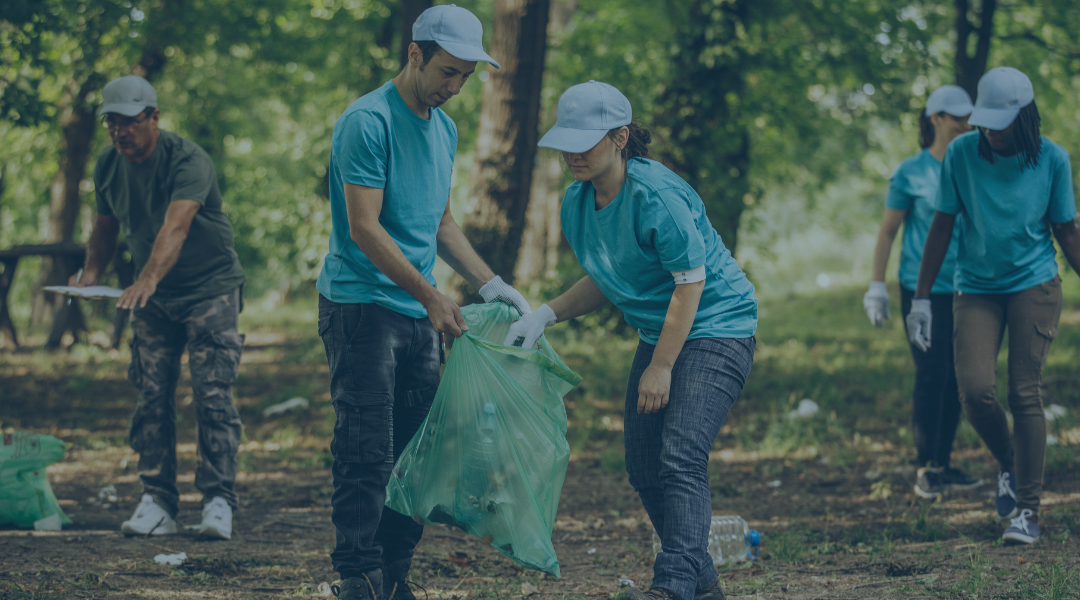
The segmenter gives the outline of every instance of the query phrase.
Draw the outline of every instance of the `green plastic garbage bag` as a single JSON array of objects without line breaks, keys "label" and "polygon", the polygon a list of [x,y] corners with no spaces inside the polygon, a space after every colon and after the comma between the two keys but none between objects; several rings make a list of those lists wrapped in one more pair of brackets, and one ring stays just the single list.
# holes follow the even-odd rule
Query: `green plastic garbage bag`
[{"label": "green plastic garbage bag", "polygon": [[3,433],[0,445],[0,526],[11,525],[22,528],[31,528],[39,521],[58,514],[60,524],[69,526],[72,522],[61,509],[47,478],[46,467],[62,459],[66,450],[64,442],[52,436],[22,432]]},{"label": "green plastic garbage bag", "polygon": [[385,505],[424,524],[439,523],[455,526],[484,540],[505,555],[526,566],[558,576],[561,570],[550,539],[570,453],[566,438],[567,418],[561,398],[581,380],[556,354],[543,336],[533,350],[501,345],[518,312],[502,302],[462,307],[461,311],[470,331],[455,341],[428,418],[403,451],[392,473]]}]

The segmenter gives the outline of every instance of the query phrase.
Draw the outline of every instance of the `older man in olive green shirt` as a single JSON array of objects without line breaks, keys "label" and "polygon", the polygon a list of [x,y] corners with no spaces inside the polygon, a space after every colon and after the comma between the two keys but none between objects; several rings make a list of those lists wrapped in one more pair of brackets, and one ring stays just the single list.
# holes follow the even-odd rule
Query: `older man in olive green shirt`
[{"label": "older man in olive green shirt", "polygon": [[116,250],[118,234],[123,231],[139,276],[123,293],[116,307],[133,310],[130,379],[142,396],[133,418],[130,442],[139,455],[139,473],[145,493],[132,518],[122,524],[122,532],[131,535],[161,535],[175,533],[179,498],[177,485],[175,390],[180,373],[182,354],[187,347],[198,422],[198,463],[194,485],[204,494],[202,524],[191,527],[207,537],[231,538],[232,512],[238,505],[234,489],[241,425],[230,388],[237,375],[243,339],[236,330],[244,275],[233,247],[233,231],[223,207],[212,160],[198,145],[175,134],[159,130],[156,95],[149,83],[135,75],[112,80],[104,89],[103,121],[114,144],[99,156],[94,172],[97,214],[82,275],[76,285],[94,285]]}]

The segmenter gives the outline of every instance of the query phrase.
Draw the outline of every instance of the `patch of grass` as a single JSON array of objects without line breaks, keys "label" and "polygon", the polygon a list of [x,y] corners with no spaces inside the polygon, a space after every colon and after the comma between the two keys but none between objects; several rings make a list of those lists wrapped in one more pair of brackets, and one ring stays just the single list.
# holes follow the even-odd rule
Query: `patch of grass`
[{"label": "patch of grass", "polygon": [[605,473],[614,474],[619,474],[624,473],[626,468],[625,457],[625,451],[622,444],[613,444],[601,450],[599,457],[599,466]]}]

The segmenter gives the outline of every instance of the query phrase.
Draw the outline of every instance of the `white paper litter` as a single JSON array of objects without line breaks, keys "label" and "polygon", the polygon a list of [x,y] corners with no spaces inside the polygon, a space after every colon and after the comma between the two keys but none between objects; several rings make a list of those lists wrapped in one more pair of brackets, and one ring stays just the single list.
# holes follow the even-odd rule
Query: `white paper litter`
[{"label": "white paper litter", "polygon": [[46,286],[41,289],[49,292],[86,299],[115,298],[121,297],[123,291],[119,289],[107,286],[88,286],[84,287],[64,286]]},{"label": "white paper litter", "polygon": [[181,565],[187,557],[186,553],[182,552],[177,554],[159,554],[154,557],[154,562],[158,564],[177,566]]}]

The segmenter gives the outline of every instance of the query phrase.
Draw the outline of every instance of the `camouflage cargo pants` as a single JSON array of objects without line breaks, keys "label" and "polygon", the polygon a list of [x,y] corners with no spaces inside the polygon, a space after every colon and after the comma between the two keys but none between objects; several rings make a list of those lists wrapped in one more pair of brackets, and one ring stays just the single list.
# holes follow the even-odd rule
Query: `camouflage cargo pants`
[{"label": "camouflage cargo pants", "polygon": [[239,288],[229,293],[195,301],[150,300],[145,307],[133,310],[130,379],[140,393],[140,401],[133,418],[130,436],[131,447],[139,454],[138,470],[145,493],[151,494],[160,505],[174,517],[178,511],[175,392],[181,369],[181,356],[187,347],[198,426],[198,460],[194,486],[204,494],[204,503],[219,495],[235,510],[238,506],[234,485],[237,468],[236,454],[241,437],[241,423],[232,399],[231,386],[237,376],[243,340],[237,329],[242,300]]}]

